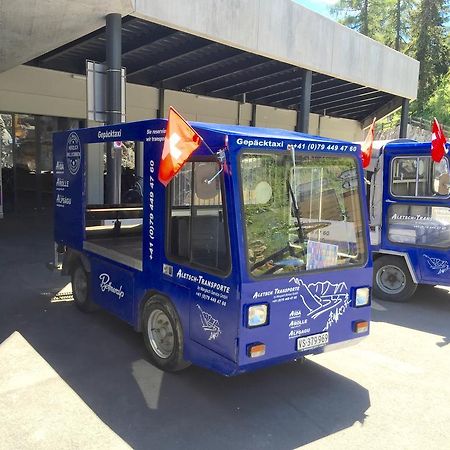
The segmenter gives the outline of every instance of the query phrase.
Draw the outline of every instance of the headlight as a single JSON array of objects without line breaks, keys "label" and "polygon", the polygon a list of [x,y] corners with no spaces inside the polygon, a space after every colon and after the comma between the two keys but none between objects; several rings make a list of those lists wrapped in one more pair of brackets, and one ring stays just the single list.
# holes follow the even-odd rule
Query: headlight
[{"label": "headlight", "polygon": [[268,321],[268,304],[259,304],[253,305],[248,307],[247,316],[247,326],[250,328],[266,325]]},{"label": "headlight", "polygon": [[370,302],[370,289],[366,287],[364,288],[360,288],[356,289],[355,302],[355,306],[358,307],[365,306],[369,304]]}]

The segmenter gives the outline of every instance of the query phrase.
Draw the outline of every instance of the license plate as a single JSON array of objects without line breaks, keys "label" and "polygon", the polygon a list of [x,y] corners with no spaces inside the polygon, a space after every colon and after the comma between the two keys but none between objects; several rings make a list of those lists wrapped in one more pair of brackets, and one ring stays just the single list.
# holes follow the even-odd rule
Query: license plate
[{"label": "license plate", "polygon": [[299,338],[297,341],[297,350],[302,351],[311,349],[324,346],[329,343],[329,336],[328,332],[320,333]]}]

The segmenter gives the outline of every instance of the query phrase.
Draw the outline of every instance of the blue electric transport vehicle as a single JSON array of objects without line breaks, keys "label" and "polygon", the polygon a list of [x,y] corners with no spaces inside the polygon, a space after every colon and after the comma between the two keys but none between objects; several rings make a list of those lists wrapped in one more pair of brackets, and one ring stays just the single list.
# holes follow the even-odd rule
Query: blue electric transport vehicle
[{"label": "blue electric transport vehicle", "polygon": [[[166,126],[164,119],[146,121],[57,133],[54,137],[55,206],[55,243],[63,261],[63,274],[70,274],[76,305],[85,312],[100,306],[128,323],[142,333],[151,361],[159,368],[170,371],[180,370],[191,363],[231,375],[325,351],[355,342],[369,333],[372,270],[359,145],[281,130],[196,123],[191,124],[213,152],[201,144],[166,188],[157,179]],[[88,202],[88,152],[99,151],[88,144],[109,142],[136,153],[136,167],[140,156],[143,191],[143,204],[92,204]],[[123,154],[124,164],[133,163],[129,152]]]},{"label": "blue electric transport vehicle", "polygon": [[420,143],[409,140],[387,141],[375,142],[371,162],[366,171],[366,177],[370,183],[369,202],[369,214],[371,241],[374,260],[374,297],[398,302],[408,300],[415,291],[418,284],[450,285],[450,188],[449,163],[447,155],[438,163],[432,160],[430,151],[431,143]]}]

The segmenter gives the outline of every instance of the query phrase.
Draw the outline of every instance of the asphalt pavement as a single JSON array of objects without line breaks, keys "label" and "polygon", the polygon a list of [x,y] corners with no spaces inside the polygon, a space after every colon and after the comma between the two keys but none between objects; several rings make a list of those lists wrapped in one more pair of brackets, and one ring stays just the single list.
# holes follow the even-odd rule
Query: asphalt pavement
[{"label": "asphalt pavement", "polygon": [[52,221],[49,213],[31,213],[0,220],[0,449],[215,449],[292,449],[300,447],[319,449],[450,449],[450,294],[448,288],[420,287],[410,303],[402,304],[374,301],[370,336],[358,345],[307,359],[304,363],[290,363],[233,378],[226,378],[194,366],[179,374],[162,373],[148,362],[141,336],[130,327],[105,312],[84,315],[76,309],[70,294],[69,279],[48,271],[45,265],[52,257]]}]

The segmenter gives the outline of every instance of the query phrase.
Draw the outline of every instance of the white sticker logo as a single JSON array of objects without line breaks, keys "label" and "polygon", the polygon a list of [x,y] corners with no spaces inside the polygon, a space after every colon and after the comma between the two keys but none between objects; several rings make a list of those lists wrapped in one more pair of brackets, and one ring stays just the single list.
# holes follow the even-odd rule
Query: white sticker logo
[{"label": "white sticker logo", "polygon": [[433,257],[429,257],[428,255],[424,254],[423,256],[425,257],[428,264],[431,269],[438,272],[437,273],[438,275],[442,274],[446,272],[450,269],[448,261]]},{"label": "white sticker logo", "polygon": [[208,340],[215,340],[221,333],[220,325],[218,320],[216,319],[210,314],[206,312],[197,304],[198,309],[199,307],[202,329],[210,333]]},{"label": "white sticker logo", "polygon": [[69,135],[66,146],[66,155],[67,163],[69,170],[72,175],[76,175],[80,169],[81,161],[81,144],[80,140],[78,136],[75,132],[71,132]]},{"label": "white sticker logo", "polygon": [[324,313],[334,308],[339,306],[343,303],[349,301],[348,289],[345,282],[333,283],[328,281],[305,284],[302,279],[293,276],[289,281],[294,283],[300,287],[299,293],[300,297],[308,311],[308,317],[315,319]]},{"label": "white sticker logo", "polygon": [[125,294],[122,289],[122,285],[118,288],[113,286],[111,280],[110,282],[110,277],[108,273],[103,273],[99,275],[100,283],[100,288],[102,292],[110,292],[115,295],[116,295],[121,299],[123,298]]}]

